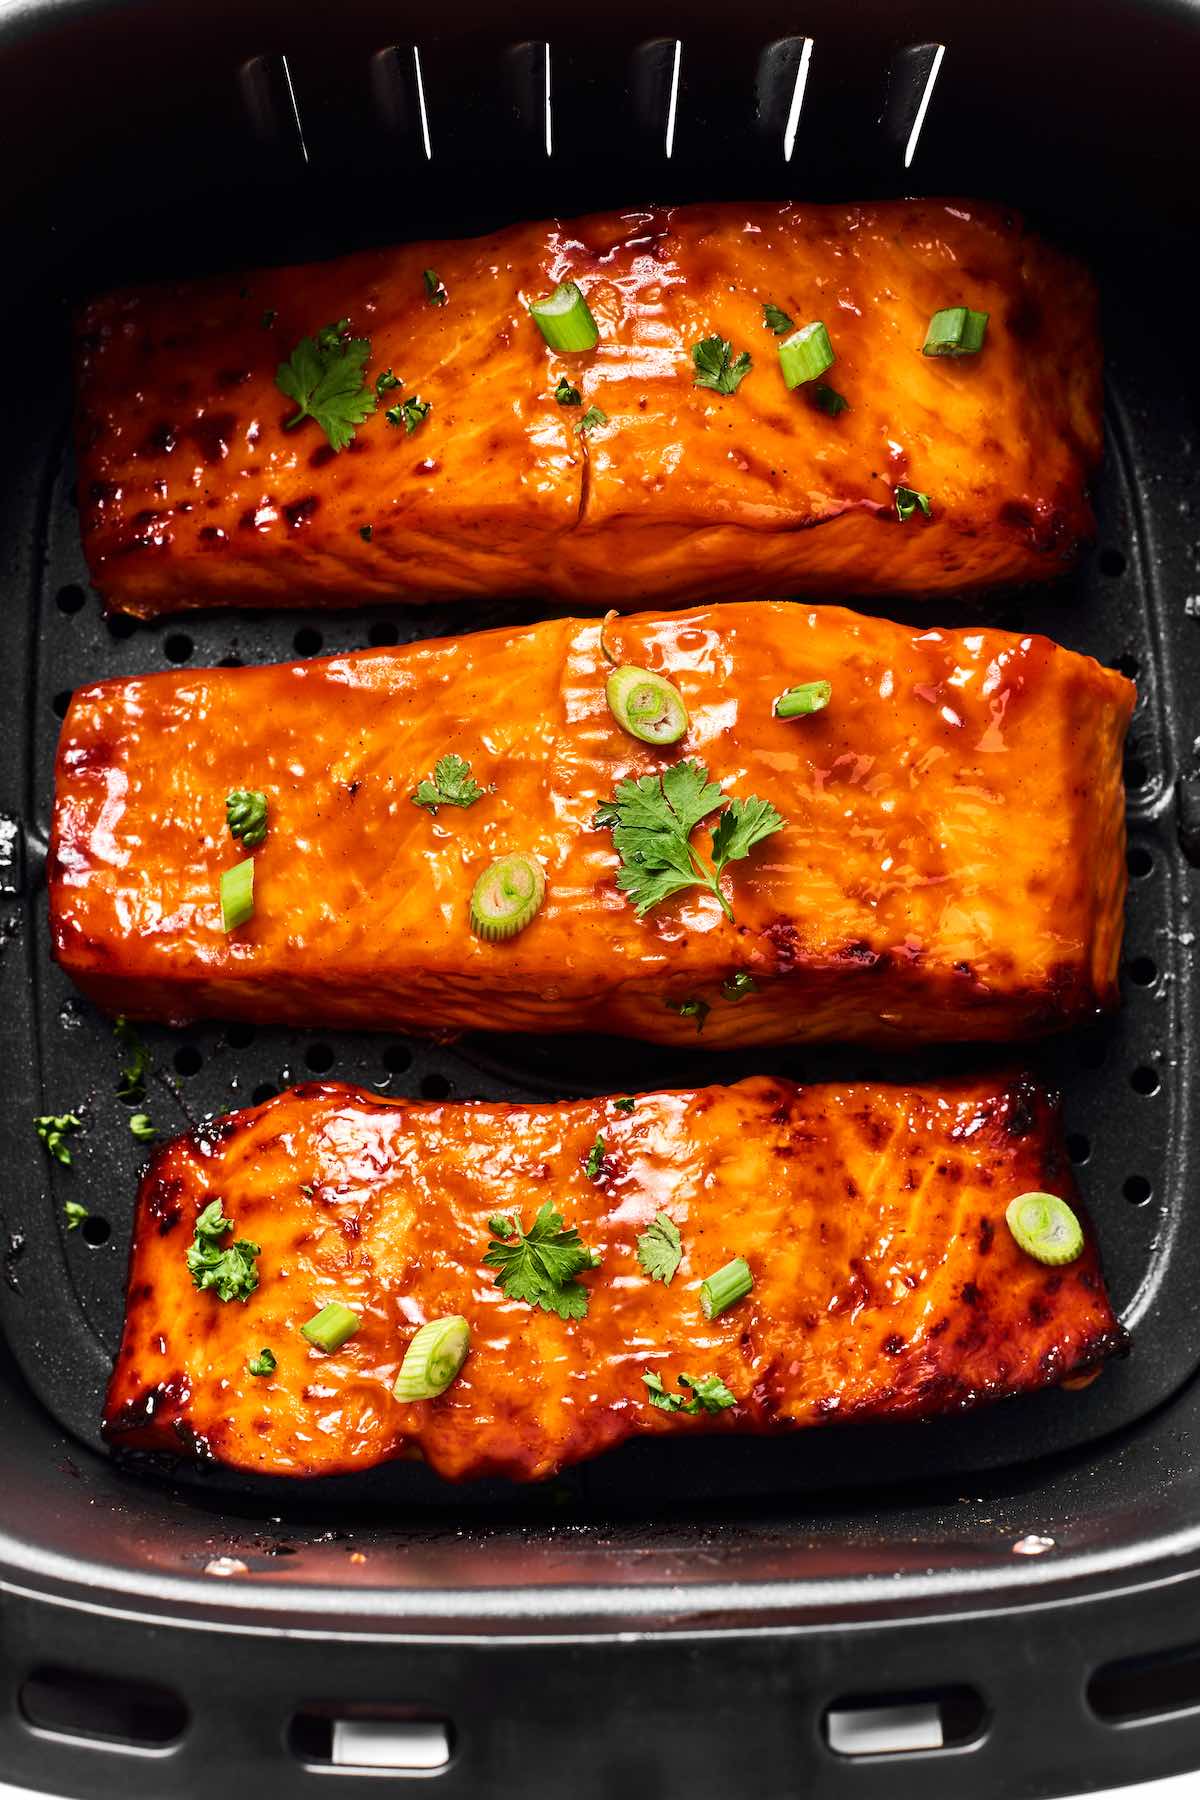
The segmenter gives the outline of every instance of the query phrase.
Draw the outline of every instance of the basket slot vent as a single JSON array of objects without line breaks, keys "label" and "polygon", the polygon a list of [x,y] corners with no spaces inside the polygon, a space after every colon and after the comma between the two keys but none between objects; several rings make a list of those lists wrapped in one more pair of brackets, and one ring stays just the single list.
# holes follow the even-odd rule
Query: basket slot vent
[{"label": "basket slot vent", "polygon": [[888,88],[882,123],[885,136],[893,147],[902,154],[904,168],[909,170],[914,160],[946,52],[946,46],[939,43],[925,43],[904,48],[894,59],[889,70]]},{"label": "basket slot vent", "polygon": [[24,1718],[35,1730],[61,1738],[96,1740],[115,1750],[144,1752],[164,1750],[181,1737],[188,1723],[188,1710],[178,1693],[158,1685],[50,1666],[35,1669],[20,1688],[19,1703]]},{"label": "basket slot vent", "polygon": [[239,70],[239,84],[244,105],[254,134],[264,144],[282,157],[308,163],[308,153],[291,71],[286,54],[257,56],[244,63]]},{"label": "basket slot vent", "polygon": [[987,1715],[979,1692],[965,1686],[904,1695],[847,1697],[837,1701],[825,1712],[824,1729],[829,1748],[837,1755],[849,1758],[892,1756],[952,1749],[970,1741],[980,1735]]},{"label": "basket slot vent", "polygon": [[287,1734],[292,1754],[310,1767],[402,1775],[429,1775],[443,1770],[452,1758],[453,1730],[448,1720],[401,1711],[373,1714],[315,1705],[294,1715]]},{"label": "basket slot vent", "polygon": [[370,86],[379,123],[388,137],[401,142],[427,161],[433,156],[425,101],[419,48],[415,45],[385,47],[372,57],[370,68]]},{"label": "basket slot vent", "polygon": [[1087,1699],[1093,1713],[1106,1724],[1118,1725],[1200,1708],[1200,1644],[1111,1662],[1098,1668],[1087,1683]]},{"label": "basket slot vent", "polygon": [[679,99],[683,49],[681,40],[664,37],[638,45],[632,58],[631,86],[635,119],[641,136],[652,151],[669,159],[674,154],[679,114]]},{"label": "basket slot vent", "polygon": [[784,160],[792,159],[801,118],[814,44],[809,37],[790,37],[772,42],[762,51],[756,75],[755,93],[758,130],[765,146],[781,146]]},{"label": "basket slot vent", "polygon": [[507,84],[511,98],[518,142],[534,157],[553,154],[553,133],[551,103],[551,46],[545,40],[517,43],[505,52],[504,63]]}]

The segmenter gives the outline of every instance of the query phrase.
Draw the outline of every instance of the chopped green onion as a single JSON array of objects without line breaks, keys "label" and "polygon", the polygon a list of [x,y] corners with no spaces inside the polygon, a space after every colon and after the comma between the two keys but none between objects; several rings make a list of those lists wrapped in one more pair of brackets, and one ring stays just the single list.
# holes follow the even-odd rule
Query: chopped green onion
[{"label": "chopped green onion", "polygon": [[922,349],[925,356],[959,356],[977,353],[983,346],[990,314],[961,306],[939,310],[931,317]]},{"label": "chopped green onion", "polygon": [[778,343],[780,365],[787,388],[792,391],[799,385],[818,379],[833,363],[835,359],[827,330],[823,322],[815,321],[803,326]]},{"label": "chopped green onion", "polygon": [[267,1376],[275,1372],[277,1364],[274,1354],[269,1347],[263,1347],[257,1356],[248,1359],[246,1366],[249,1373],[257,1377]]},{"label": "chopped green onion", "polygon": [[76,1229],[90,1216],[88,1207],[77,1200],[67,1200],[64,1204],[63,1209],[67,1222],[66,1230],[71,1231]]},{"label": "chopped green onion", "polygon": [[723,1313],[750,1293],[754,1284],[752,1275],[748,1265],[742,1257],[736,1257],[701,1284],[700,1293],[702,1310],[705,1318],[710,1321]]},{"label": "chopped green onion", "polygon": [[268,803],[266,795],[259,790],[233,790],[226,796],[226,818],[230,834],[241,841],[246,849],[256,848],[264,841],[267,833]]},{"label": "chopped green onion", "polygon": [[818,410],[831,417],[836,417],[842,412],[849,409],[849,404],[844,397],[831,387],[823,383],[817,383],[813,390],[812,399]]},{"label": "chopped green onion", "polygon": [[417,430],[427,417],[432,409],[432,403],[422,401],[419,396],[414,396],[387,409],[385,413],[385,418],[389,424],[397,427],[403,424],[406,434],[410,435]]},{"label": "chopped green onion", "polygon": [[543,902],[546,886],[544,873],[539,863],[531,856],[515,853],[496,860],[483,872],[474,885],[470,902],[470,923],[476,934],[490,942],[507,940],[522,931],[533,919]]},{"label": "chopped green onion", "polygon": [[390,368],[378,374],[374,383],[377,396],[401,386],[401,381]]},{"label": "chopped green onion", "polygon": [[435,1398],[449,1387],[461,1371],[469,1350],[470,1332],[467,1320],[459,1315],[449,1315],[428,1322],[417,1331],[407,1347],[399,1373],[392,1390],[395,1399],[404,1403]]},{"label": "chopped green onion", "polygon": [[631,1097],[623,1097],[612,1100],[613,1110],[626,1115],[633,1113],[636,1103],[635,1099]]},{"label": "chopped green onion", "polygon": [[131,1133],[138,1142],[148,1142],[157,1137],[158,1133],[149,1116],[143,1112],[136,1112],[130,1117],[129,1126]]},{"label": "chopped green onion", "polygon": [[665,678],[637,666],[625,665],[614,670],[607,680],[606,695],[609,708],[621,729],[643,742],[656,745],[668,745],[677,742],[689,728],[689,716],[679,691]]},{"label": "chopped green onion", "polygon": [[247,859],[222,872],[220,883],[220,895],[222,930],[228,934],[247,922],[254,915],[254,859]]},{"label": "chopped green onion", "polygon": [[774,716],[785,720],[818,712],[828,706],[832,693],[832,685],[827,679],[797,685],[782,692],[774,703]]},{"label": "chopped green onion", "polygon": [[690,997],[678,1002],[668,1000],[666,1004],[667,1008],[676,1012],[682,1017],[695,1017],[697,1024],[697,1034],[701,1033],[706,1019],[711,1010],[710,1005],[701,998]]},{"label": "chopped green onion", "polygon": [[548,345],[558,352],[575,353],[591,350],[599,340],[599,332],[592,314],[580,289],[574,281],[567,281],[560,284],[546,300],[531,303],[529,311]]},{"label": "chopped green onion", "polygon": [[1051,1194],[1033,1191],[1019,1196],[1009,1203],[1005,1216],[1009,1229],[1020,1248],[1041,1263],[1056,1266],[1075,1261],[1084,1247],[1083,1232],[1074,1212],[1061,1198]]},{"label": "chopped green onion", "polygon": [[361,1323],[360,1316],[342,1303],[334,1301],[329,1303],[300,1328],[302,1336],[310,1343],[324,1352],[331,1353],[339,1348],[358,1330]]},{"label": "chopped green onion", "polygon": [[904,486],[898,486],[894,491],[895,504],[898,517],[904,523],[919,509],[927,519],[932,517],[930,495]]}]

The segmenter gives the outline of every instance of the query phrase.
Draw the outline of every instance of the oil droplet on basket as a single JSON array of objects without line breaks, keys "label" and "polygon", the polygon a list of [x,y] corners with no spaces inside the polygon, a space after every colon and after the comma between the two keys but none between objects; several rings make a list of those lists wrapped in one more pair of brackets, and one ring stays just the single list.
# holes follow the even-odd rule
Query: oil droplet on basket
[{"label": "oil droplet on basket", "polygon": [[241,1559],[225,1556],[219,1556],[210,1560],[204,1567],[204,1574],[224,1578],[250,1573],[248,1567]]},{"label": "oil droplet on basket", "polygon": [[1025,1556],[1037,1556],[1055,1548],[1055,1540],[1049,1537],[1034,1534],[1030,1534],[1016,1541],[1012,1547],[1013,1554]]}]

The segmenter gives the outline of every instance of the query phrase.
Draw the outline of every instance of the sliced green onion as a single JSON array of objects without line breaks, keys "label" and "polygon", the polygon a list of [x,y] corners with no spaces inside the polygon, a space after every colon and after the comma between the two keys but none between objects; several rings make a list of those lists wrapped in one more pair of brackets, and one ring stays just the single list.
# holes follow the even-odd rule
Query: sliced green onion
[{"label": "sliced green onion", "polygon": [[918,508],[926,518],[932,517],[930,495],[904,486],[898,486],[894,491],[894,497],[897,514],[901,522],[906,522]]},{"label": "sliced green onion", "polygon": [[657,745],[668,745],[677,742],[689,728],[689,716],[679,691],[665,678],[637,666],[625,665],[614,670],[606,682],[606,697],[610,709],[620,728],[642,742]]},{"label": "sliced green onion", "polygon": [[780,365],[787,388],[792,391],[799,385],[818,379],[833,363],[835,359],[827,330],[823,322],[815,321],[803,326],[778,343]]},{"label": "sliced green onion", "polygon": [[939,310],[930,320],[922,350],[925,356],[959,356],[977,353],[982,347],[989,319],[988,313],[961,306]]},{"label": "sliced green onion", "polygon": [[800,684],[786,690],[774,700],[774,716],[785,720],[818,712],[828,706],[832,693],[832,685],[827,679]]},{"label": "sliced green onion", "polygon": [[582,352],[592,349],[599,340],[599,331],[582,293],[574,280],[560,283],[547,300],[532,303],[529,311],[548,345],[558,352]]},{"label": "sliced green onion", "polygon": [[488,941],[503,941],[515,936],[531,922],[541,906],[545,895],[545,876],[540,864],[530,856],[518,853],[497,859],[483,872],[474,885],[470,902],[470,923],[476,934]]},{"label": "sliced green onion", "polygon": [[395,1400],[409,1402],[430,1399],[443,1393],[457,1377],[466,1359],[470,1344],[470,1332],[467,1320],[459,1315],[449,1315],[428,1322],[417,1331],[407,1347],[399,1373],[392,1390]]},{"label": "sliced green onion", "polygon": [[1084,1247],[1083,1232],[1074,1212],[1062,1199],[1054,1195],[1035,1191],[1019,1196],[1009,1203],[1005,1216],[1009,1229],[1020,1248],[1041,1263],[1056,1266],[1075,1261]]},{"label": "sliced green onion", "polygon": [[254,915],[254,859],[247,859],[222,872],[220,884],[220,900],[223,931],[228,934],[247,922]]},{"label": "sliced green onion", "polygon": [[701,1284],[700,1293],[702,1310],[705,1318],[710,1321],[723,1313],[750,1293],[753,1286],[753,1278],[748,1265],[742,1257],[736,1257]]},{"label": "sliced green onion", "polygon": [[309,1343],[329,1354],[341,1347],[359,1328],[361,1321],[359,1315],[342,1303],[334,1301],[329,1303],[300,1328],[302,1335]]}]

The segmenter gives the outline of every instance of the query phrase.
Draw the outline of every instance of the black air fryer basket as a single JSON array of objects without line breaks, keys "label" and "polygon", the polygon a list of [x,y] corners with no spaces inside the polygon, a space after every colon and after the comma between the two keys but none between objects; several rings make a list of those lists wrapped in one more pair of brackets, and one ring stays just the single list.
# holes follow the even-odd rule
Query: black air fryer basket
[{"label": "black air fryer basket", "polygon": [[[1180,0],[1017,0],[1017,4],[667,0],[583,8],[477,0],[420,12],[363,0],[318,9],[262,0],[0,0],[4,399],[0,411],[0,557],[5,631],[0,666],[0,1254],[0,1780],[67,1796],[363,1796],[421,1778],[447,1800],[538,1796],[1023,1798],[1119,1784],[1200,1765],[1200,1091],[1195,1073],[1200,912],[1200,474],[1195,304],[1187,273],[1200,192],[1200,6]],[[1041,1393],[962,1420],[801,1433],[789,1441],[642,1442],[529,1492],[494,1483],[454,1490],[416,1466],[300,1486],[117,1464],[97,1434],[103,1386],[116,1340],[139,1152],[119,1103],[111,1025],[75,995],[49,959],[43,872],[55,736],[71,690],[84,680],[177,664],[281,660],[531,617],[520,605],[106,621],[86,579],[73,500],[67,319],[76,299],[121,280],[334,253],[372,241],[469,233],[523,217],[700,197],[852,197],[957,192],[1008,200],[1099,272],[1108,358],[1107,439],[1096,548],[1060,587],[891,613],[1040,629],[1135,676],[1141,693],[1127,759],[1130,888],[1122,1013],[1106,1025],[1032,1050],[1031,1066],[1065,1091],[1069,1140],[1135,1353],[1084,1391]],[[828,1050],[725,1055],[583,1040],[465,1039],[455,1046],[233,1026],[146,1032],[156,1059],[153,1112],[177,1127],[324,1072],[396,1095],[562,1096],[774,1071],[803,1078],[957,1070],[960,1051],[903,1062]],[[30,1121],[76,1103],[88,1112],[71,1171],[43,1156]],[[90,1206],[86,1229],[65,1233],[64,1200]]]}]

